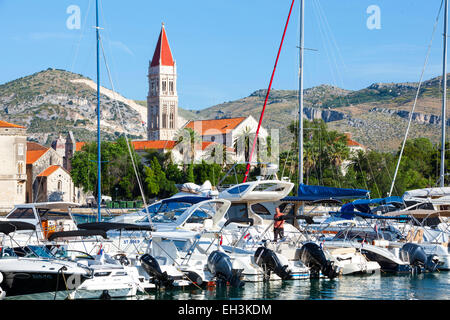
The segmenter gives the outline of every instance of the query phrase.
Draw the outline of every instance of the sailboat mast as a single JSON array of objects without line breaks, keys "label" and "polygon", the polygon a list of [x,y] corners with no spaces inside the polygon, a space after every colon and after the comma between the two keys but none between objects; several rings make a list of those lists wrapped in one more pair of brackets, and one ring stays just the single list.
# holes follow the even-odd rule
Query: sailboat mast
[{"label": "sailboat mast", "polygon": [[299,186],[303,183],[303,165],[304,167],[303,160],[303,62],[304,40],[304,0],[301,0],[300,5],[300,36],[299,59],[299,114],[298,112],[299,126],[298,139],[299,153],[298,172],[299,176],[298,180]]},{"label": "sailboat mast", "polygon": [[98,173],[97,181],[98,187],[97,210],[98,208],[97,221],[100,222],[101,220],[101,198],[102,200],[101,193],[101,151],[100,128],[100,75],[99,42],[99,32],[98,9],[98,0],[96,0],[96,30],[97,52],[97,168],[98,166],[97,175]]},{"label": "sailboat mast", "polygon": [[445,139],[446,131],[446,99],[447,93],[446,95],[447,79],[446,71],[447,49],[447,24],[448,16],[447,18],[448,12],[448,0],[445,0],[444,17],[444,22],[443,45],[443,72],[442,85],[443,89],[442,104],[442,117],[441,148],[441,152],[440,175],[440,186],[444,187],[445,183],[444,179],[445,175],[445,145],[446,137]]}]

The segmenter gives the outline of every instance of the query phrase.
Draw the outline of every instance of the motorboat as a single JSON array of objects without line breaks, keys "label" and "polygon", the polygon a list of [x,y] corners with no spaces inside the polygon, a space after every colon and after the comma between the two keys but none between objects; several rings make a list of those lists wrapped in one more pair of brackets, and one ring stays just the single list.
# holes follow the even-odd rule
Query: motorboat
[{"label": "motorboat", "polygon": [[55,258],[45,246],[31,245],[20,245],[14,241],[13,234],[22,231],[35,231],[35,225],[26,222],[16,221],[0,221],[0,232],[4,235],[0,255],[0,271],[2,280],[0,286],[6,297],[35,294],[46,292],[54,292],[75,290],[77,286],[81,285],[87,280],[93,278],[93,270],[88,267],[73,261],[69,261]]}]

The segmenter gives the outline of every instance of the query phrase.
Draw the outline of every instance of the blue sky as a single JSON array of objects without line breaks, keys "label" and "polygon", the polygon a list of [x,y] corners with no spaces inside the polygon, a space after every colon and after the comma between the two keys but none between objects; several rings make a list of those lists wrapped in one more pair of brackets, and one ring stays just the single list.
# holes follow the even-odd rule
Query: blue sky
[{"label": "blue sky", "polygon": [[[178,91],[180,108],[200,109],[247,96],[254,91],[268,86],[291,0],[163,0],[134,0],[128,1],[100,0],[100,22],[106,55],[116,90],[127,98],[145,100],[148,92],[147,71],[163,21],[178,69]],[[432,34],[433,26],[441,0],[306,0],[305,17],[305,47],[318,50],[305,52],[304,82],[306,88],[322,84],[329,84],[352,90],[364,88],[375,82],[395,82],[418,81]],[[95,58],[95,0],[0,0],[0,34],[2,41],[0,68],[0,84],[52,67],[71,71],[96,79]],[[275,89],[298,89],[299,0],[296,0],[273,84]],[[424,79],[440,75],[442,67],[442,18],[441,14]],[[80,29],[68,29],[66,23],[71,14],[67,13],[67,8],[72,5],[79,6],[81,15]],[[380,8],[381,29],[369,29],[366,23],[371,14],[365,11],[373,4]],[[101,85],[111,88],[105,68],[101,67]]]}]

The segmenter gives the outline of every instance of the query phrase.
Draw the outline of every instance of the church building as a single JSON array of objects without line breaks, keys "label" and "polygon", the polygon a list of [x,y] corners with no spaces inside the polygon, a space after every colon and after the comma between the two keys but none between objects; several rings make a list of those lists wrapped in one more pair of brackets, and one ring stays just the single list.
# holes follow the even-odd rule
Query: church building
[{"label": "church building", "polygon": [[148,78],[149,88],[147,100],[147,130],[148,140],[173,140],[175,136],[176,132],[179,127],[178,120],[178,99],[176,82],[177,78],[176,62],[173,58],[171,50],[168,41],[165,29],[163,24],[153,56],[148,69]]}]

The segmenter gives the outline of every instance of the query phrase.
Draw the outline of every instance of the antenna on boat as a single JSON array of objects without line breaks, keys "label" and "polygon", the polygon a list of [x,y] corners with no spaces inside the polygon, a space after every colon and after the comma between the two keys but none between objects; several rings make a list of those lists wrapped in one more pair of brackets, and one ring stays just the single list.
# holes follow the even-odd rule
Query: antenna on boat
[{"label": "antenna on boat", "polygon": [[99,34],[98,11],[98,0],[96,0],[96,31],[97,53],[96,51],[97,57],[97,159],[98,175],[97,179],[98,189],[97,208],[98,210],[97,217],[97,221],[100,222],[101,220],[101,198],[102,200],[101,193],[101,151],[100,128],[100,80],[99,73],[100,75],[99,65],[100,67],[99,59],[100,55],[99,54]]},{"label": "antenna on boat", "polygon": [[445,139],[446,129],[446,98],[447,77],[446,73],[447,43],[447,24],[448,16],[447,18],[448,12],[448,0],[445,0],[444,15],[444,22],[443,45],[443,72],[442,85],[443,89],[442,102],[442,106],[441,143],[441,152],[440,175],[440,186],[444,187],[445,183],[444,179],[445,171],[445,145],[446,137]]}]

